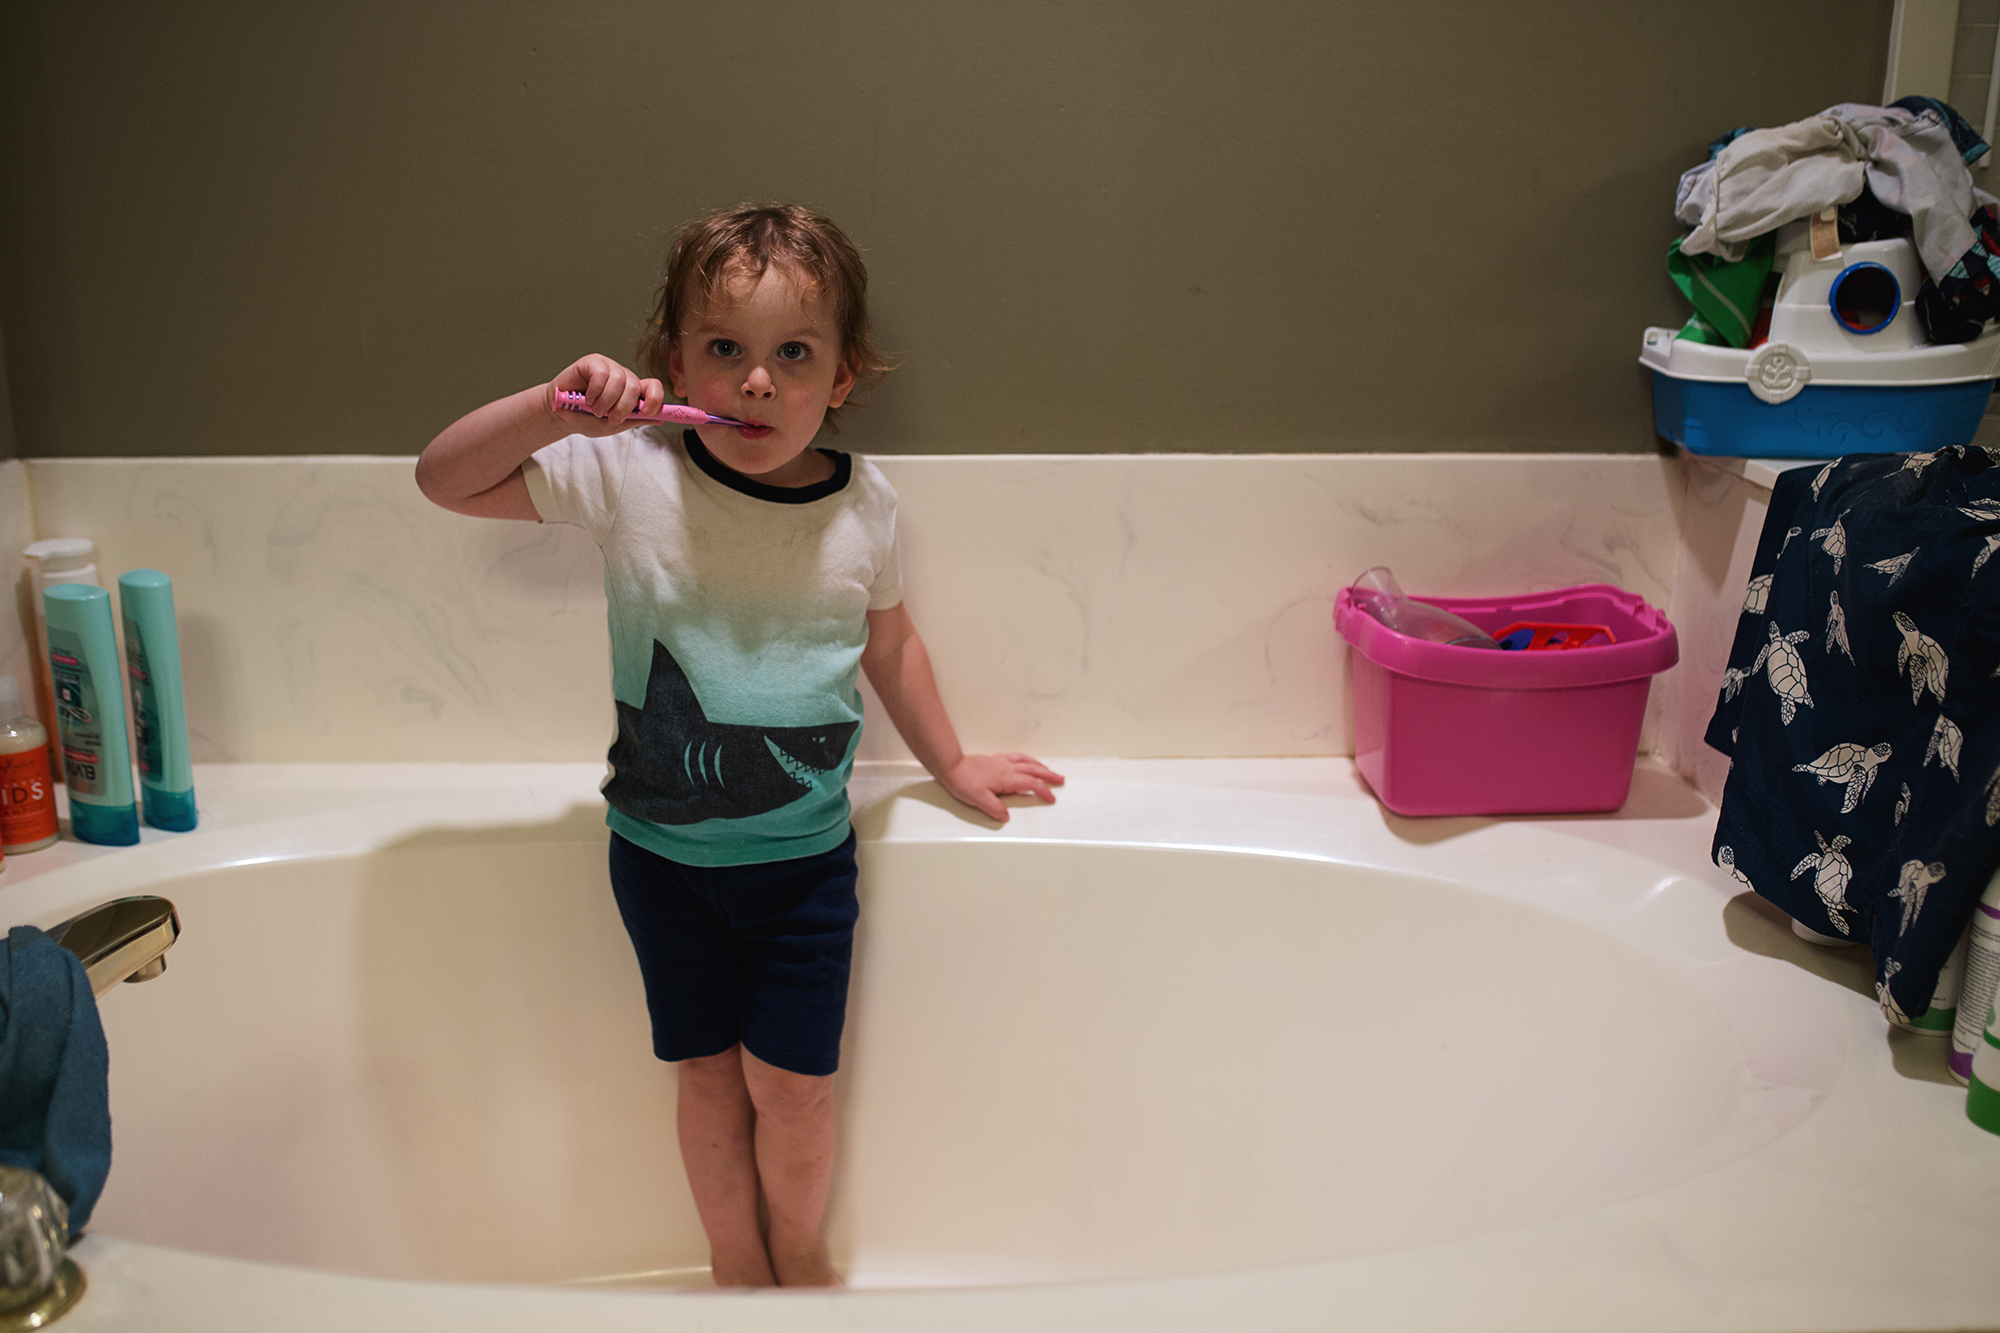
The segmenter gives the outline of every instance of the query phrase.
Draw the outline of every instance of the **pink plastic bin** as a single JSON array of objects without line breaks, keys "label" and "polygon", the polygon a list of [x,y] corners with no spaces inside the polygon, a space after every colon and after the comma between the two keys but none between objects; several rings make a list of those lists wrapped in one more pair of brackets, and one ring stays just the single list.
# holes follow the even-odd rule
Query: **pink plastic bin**
[{"label": "pink plastic bin", "polygon": [[1335,602],[1334,625],[1354,647],[1352,676],[1356,762],[1365,780],[1388,809],[1403,815],[1483,815],[1609,811],[1622,805],[1628,794],[1651,676],[1677,662],[1677,637],[1670,621],[1641,597],[1600,583],[1517,597],[1470,599],[1423,598],[1491,632],[1521,619],[1607,625],[1618,642],[1563,652],[1508,652],[1431,643],[1396,633],[1365,612],[1344,588]]}]

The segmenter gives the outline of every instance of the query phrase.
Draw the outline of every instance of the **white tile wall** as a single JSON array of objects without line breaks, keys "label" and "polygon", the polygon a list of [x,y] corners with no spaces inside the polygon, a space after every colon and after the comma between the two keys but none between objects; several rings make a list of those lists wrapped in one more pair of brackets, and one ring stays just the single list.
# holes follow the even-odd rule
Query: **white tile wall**
[{"label": "white tile wall", "polygon": [[[1671,607],[1684,479],[1675,461],[1636,455],[1077,456],[879,458],[901,495],[907,595],[966,743],[1060,755],[1329,755],[1350,751],[1345,648],[1330,626],[1333,594],[1370,564],[1389,564],[1412,593],[1479,595],[1609,581]],[[580,531],[461,518],[429,506],[414,489],[409,457],[178,460],[41,460],[25,464],[38,535],[94,538],[107,582],[126,569],[151,565],[175,576],[196,758],[207,760],[586,760],[600,757],[612,726],[598,553]],[[901,757],[903,749],[885,724],[868,729],[865,757]]]}]

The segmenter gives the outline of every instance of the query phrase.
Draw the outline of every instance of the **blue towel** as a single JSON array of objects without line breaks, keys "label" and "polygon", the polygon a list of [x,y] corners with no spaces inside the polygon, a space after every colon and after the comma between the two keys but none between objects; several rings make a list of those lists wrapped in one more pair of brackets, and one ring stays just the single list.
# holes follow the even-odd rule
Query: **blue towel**
[{"label": "blue towel", "polygon": [[1903,1022],[1927,1009],[1938,977],[2000,857],[2000,501],[2000,465],[1985,449],[1966,446],[1929,453],[1854,455],[1782,474],[1774,488],[1708,743],[1733,759],[1712,850],[1717,864],[1813,930],[1871,945],[1877,994],[1888,1017]]},{"label": "blue towel", "polygon": [[107,1178],[111,1160],[107,1046],[88,978],[80,961],[38,929],[18,925],[10,930],[0,956],[0,1162],[38,1170],[67,1205],[69,1236],[81,1235]]}]

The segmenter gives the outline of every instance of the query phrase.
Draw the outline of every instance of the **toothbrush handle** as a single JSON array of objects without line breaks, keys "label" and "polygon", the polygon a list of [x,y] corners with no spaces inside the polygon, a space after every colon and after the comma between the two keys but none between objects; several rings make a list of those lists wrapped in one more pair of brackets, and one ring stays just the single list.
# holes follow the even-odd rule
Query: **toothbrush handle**
[{"label": "toothbrush handle", "polygon": [[[731,419],[714,415],[693,407],[680,404],[665,403],[651,410],[632,413],[628,420],[672,423],[685,425],[718,424],[738,425],[743,424]],[[578,392],[558,390],[555,396],[557,407],[563,410],[589,412],[586,396]]]}]

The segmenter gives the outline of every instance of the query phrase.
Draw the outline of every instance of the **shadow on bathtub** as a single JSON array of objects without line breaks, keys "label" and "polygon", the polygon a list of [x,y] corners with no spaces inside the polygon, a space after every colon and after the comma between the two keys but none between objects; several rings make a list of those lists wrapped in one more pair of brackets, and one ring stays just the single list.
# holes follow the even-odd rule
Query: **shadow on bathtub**
[{"label": "shadow on bathtub", "polygon": [[[1786,962],[1819,978],[1845,988],[1875,1002],[1873,957],[1867,947],[1831,948],[1802,941],[1792,932],[1790,919],[1783,910],[1752,892],[1741,892],[1724,905],[1723,920],[1729,940],[1744,951]],[[1885,1038],[1896,1073],[1907,1079],[1955,1085],[1946,1064],[1950,1042],[1890,1028]]]}]

